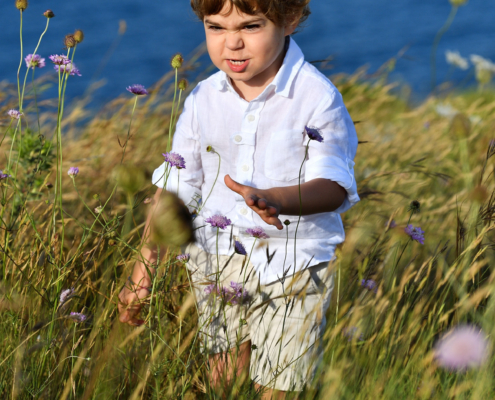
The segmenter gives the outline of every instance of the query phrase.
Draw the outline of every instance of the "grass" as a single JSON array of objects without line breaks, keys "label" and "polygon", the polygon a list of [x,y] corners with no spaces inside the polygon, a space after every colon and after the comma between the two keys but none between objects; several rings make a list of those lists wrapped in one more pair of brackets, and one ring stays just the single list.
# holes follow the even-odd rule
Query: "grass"
[{"label": "grass", "polygon": [[[151,95],[138,100],[123,164],[131,171],[128,182],[115,188],[115,170],[120,164],[135,99],[120,96],[95,115],[86,108],[88,98],[70,105],[61,123],[63,151],[61,197],[63,214],[58,209],[54,189],[58,164],[55,147],[57,120],[56,101],[40,100],[39,130],[32,83],[27,87],[21,129],[3,120],[0,166],[10,165],[11,178],[1,180],[0,281],[0,397],[20,399],[113,399],[218,398],[208,385],[207,368],[197,340],[197,317],[185,268],[175,260],[176,248],[169,248],[161,263],[143,314],[147,324],[134,329],[117,322],[117,296],[139,254],[139,245],[148,204],[142,200],[155,193],[150,181],[152,170],[161,163],[169,132],[174,76],[172,72],[155,85]],[[343,215],[347,241],[337,250],[336,285],[327,317],[328,328],[324,336],[324,360],[313,385],[303,392],[301,398],[364,399],[486,399],[495,397],[494,364],[491,358],[481,367],[460,374],[441,369],[431,351],[437,339],[452,326],[469,323],[481,327],[492,342],[494,330],[494,232],[495,194],[492,141],[495,124],[495,92],[489,88],[462,92],[446,91],[413,107],[383,79],[366,80],[364,70],[352,75],[332,76],[355,122],[360,142],[354,171],[362,201]],[[16,103],[17,89],[6,85],[0,89],[0,116]],[[403,230],[408,222],[425,230],[425,245],[410,240]],[[232,398],[256,399],[260,397],[248,386],[229,388]],[[361,279],[373,279],[377,284],[377,293],[360,286]],[[60,306],[59,295],[67,288],[74,288],[74,295]],[[81,169],[74,183],[65,172],[74,165]],[[69,312],[82,312],[89,318],[78,324]],[[438,105],[448,105],[457,111],[445,117]],[[420,202],[420,213],[412,213],[408,207],[414,199]],[[36,80],[38,95],[50,81]],[[93,209],[107,204],[98,216]],[[193,58],[183,68],[192,68]]]}]

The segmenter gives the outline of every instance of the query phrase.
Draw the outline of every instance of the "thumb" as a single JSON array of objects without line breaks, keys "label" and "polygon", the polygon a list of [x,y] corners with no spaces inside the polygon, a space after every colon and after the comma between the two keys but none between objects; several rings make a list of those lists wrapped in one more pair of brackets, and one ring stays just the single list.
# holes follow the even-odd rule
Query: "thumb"
[{"label": "thumb", "polygon": [[232,179],[230,176],[231,175],[226,174],[224,178],[224,181],[227,187],[233,191],[243,196],[245,185],[240,184]]},{"label": "thumb", "polygon": [[126,312],[120,314],[119,318],[120,322],[124,323],[128,322],[128,321],[130,318],[129,312],[128,311],[124,311]]}]

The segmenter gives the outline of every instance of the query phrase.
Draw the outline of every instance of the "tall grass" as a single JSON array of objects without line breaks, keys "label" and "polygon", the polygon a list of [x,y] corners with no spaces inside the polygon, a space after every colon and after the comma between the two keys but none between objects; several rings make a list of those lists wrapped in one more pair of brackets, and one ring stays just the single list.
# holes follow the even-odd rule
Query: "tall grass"
[{"label": "tall grass", "polygon": [[[134,329],[117,322],[117,296],[138,256],[148,202],[142,201],[155,191],[150,181],[153,169],[160,164],[174,123],[170,119],[176,76],[174,70],[163,77],[133,111],[134,99],[122,96],[110,102],[99,113],[88,118],[87,100],[72,103],[62,117],[55,101],[42,101],[43,112],[39,114],[37,96],[49,83],[44,77],[26,85],[21,121],[2,120],[0,167],[12,177],[1,180],[0,261],[0,397],[22,399],[107,399],[218,398],[208,384],[208,367],[197,340],[197,316],[185,267],[175,259],[177,249],[170,247],[161,263],[143,313],[147,323]],[[495,397],[492,359],[481,367],[460,374],[442,369],[433,357],[433,344],[451,326],[467,323],[481,327],[490,339],[494,332],[493,220],[495,211],[494,152],[495,92],[485,87],[483,91],[449,92],[412,107],[383,79],[367,80],[363,70],[353,75],[332,76],[356,124],[360,143],[354,167],[362,201],[343,216],[347,241],[337,250],[336,284],[327,318],[329,326],[324,336],[324,359],[313,385],[302,393],[301,398],[379,399],[487,399]],[[133,172],[133,186],[116,186],[113,170],[123,162]],[[1,116],[18,102],[16,87],[2,87]],[[232,398],[256,399],[260,397],[247,382],[243,387],[225,388]],[[404,231],[408,222],[425,230],[425,245],[410,240]],[[362,279],[376,281],[376,292],[361,285]],[[81,170],[73,182],[66,172],[74,166]],[[415,200],[420,203],[420,213],[410,213],[410,203]],[[59,296],[66,289],[74,289],[62,304]],[[83,322],[72,311],[88,316]],[[182,67],[191,68],[195,57]],[[441,112],[448,104],[452,113]]]}]

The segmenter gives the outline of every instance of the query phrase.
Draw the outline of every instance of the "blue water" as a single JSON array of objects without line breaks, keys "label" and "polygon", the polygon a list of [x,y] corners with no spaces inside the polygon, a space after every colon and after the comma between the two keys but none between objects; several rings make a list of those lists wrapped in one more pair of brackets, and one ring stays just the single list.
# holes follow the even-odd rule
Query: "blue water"
[{"label": "blue water", "polygon": [[[71,98],[83,95],[116,37],[120,20],[126,20],[127,30],[120,43],[98,78],[105,79],[106,84],[95,93],[93,105],[98,105],[125,92],[125,86],[135,83],[151,85],[170,69],[169,58],[178,51],[188,56],[202,42],[204,34],[202,24],[196,20],[187,0],[138,1],[134,0],[68,0],[62,1],[32,0],[24,15],[24,32],[25,54],[33,50],[47,20],[41,14],[50,7],[56,14],[38,52],[43,56],[63,52],[63,36],[77,28],[85,31],[86,39],[77,49],[76,64],[84,76],[71,79],[68,94]],[[313,13],[307,22],[305,29],[294,37],[305,53],[307,60],[319,60],[333,55],[332,70],[326,70],[327,74],[342,72],[350,73],[367,64],[371,73],[406,46],[410,46],[403,58],[399,60],[391,79],[408,83],[418,96],[427,96],[430,88],[430,70],[429,57],[434,35],[447,19],[450,9],[449,0],[312,0],[311,5]],[[444,55],[445,49],[459,50],[463,56],[477,54],[495,61],[495,0],[471,0],[468,5],[460,8],[452,26],[440,43],[438,55],[438,70],[439,82],[446,77],[448,69]],[[2,0],[0,7],[0,80],[14,82],[19,61],[19,13],[14,6],[14,0]],[[456,71],[451,78],[460,83],[470,72]],[[52,73],[52,67],[51,63],[38,73]],[[205,66],[209,63],[206,57],[201,64]]]}]

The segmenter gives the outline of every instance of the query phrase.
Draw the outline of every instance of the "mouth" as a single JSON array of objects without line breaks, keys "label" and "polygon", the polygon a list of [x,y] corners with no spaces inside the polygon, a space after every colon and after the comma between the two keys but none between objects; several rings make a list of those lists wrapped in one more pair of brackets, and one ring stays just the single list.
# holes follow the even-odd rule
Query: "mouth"
[{"label": "mouth", "polygon": [[234,59],[227,59],[226,61],[228,65],[233,72],[240,72],[244,71],[247,67],[249,63],[249,59],[242,60]]}]

